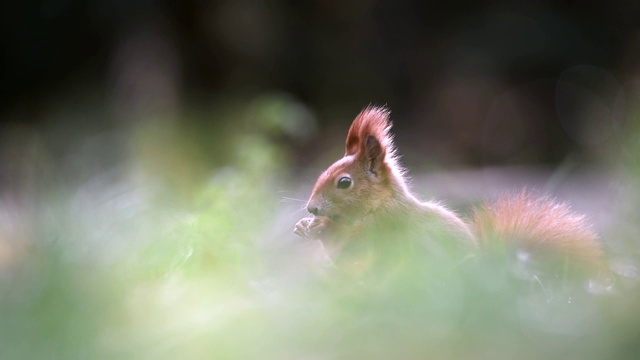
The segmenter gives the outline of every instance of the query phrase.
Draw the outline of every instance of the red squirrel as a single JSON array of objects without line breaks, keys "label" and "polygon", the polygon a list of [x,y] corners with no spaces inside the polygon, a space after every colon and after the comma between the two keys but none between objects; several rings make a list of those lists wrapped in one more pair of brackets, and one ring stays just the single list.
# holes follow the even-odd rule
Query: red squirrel
[{"label": "red squirrel", "polygon": [[471,249],[486,247],[495,240],[521,248],[532,254],[548,258],[555,257],[592,267],[600,264],[603,253],[594,233],[590,230],[583,216],[573,213],[568,205],[557,202],[547,197],[536,197],[525,191],[513,196],[507,196],[491,204],[487,203],[474,209],[472,218],[466,221],[439,203],[419,201],[410,191],[404,169],[399,163],[391,132],[390,111],[385,107],[368,106],[356,117],[348,131],[345,155],[321,174],[314,187],[306,207],[313,216],[301,219],[296,225],[294,232],[305,238],[322,240],[323,243],[347,243],[379,224],[397,220],[420,225],[421,229],[433,230]]}]

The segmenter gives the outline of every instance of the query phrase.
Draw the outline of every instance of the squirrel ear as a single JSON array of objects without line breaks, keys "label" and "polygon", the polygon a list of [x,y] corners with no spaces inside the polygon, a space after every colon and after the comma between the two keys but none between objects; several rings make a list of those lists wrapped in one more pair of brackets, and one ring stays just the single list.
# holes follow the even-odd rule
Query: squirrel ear
[{"label": "squirrel ear", "polygon": [[383,163],[385,155],[385,151],[381,144],[376,137],[372,135],[367,135],[364,146],[364,158],[367,170],[371,173],[377,176],[380,175],[381,171],[384,167]]},{"label": "squirrel ear", "polygon": [[389,130],[391,125],[388,119],[389,115],[389,109],[382,107],[378,107],[368,106],[355,118],[349,130],[346,141],[346,149],[345,156],[355,155],[361,160],[367,163],[367,169],[376,175],[384,164],[384,160],[386,153],[391,154],[393,160],[393,145]]}]

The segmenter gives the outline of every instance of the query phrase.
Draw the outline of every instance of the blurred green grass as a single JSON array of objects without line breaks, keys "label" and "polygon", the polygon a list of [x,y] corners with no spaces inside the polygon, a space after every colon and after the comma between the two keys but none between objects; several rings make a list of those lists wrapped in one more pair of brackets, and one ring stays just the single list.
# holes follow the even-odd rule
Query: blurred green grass
[{"label": "blurred green grass", "polygon": [[[74,161],[51,159],[47,152],[47,134],[37,134],[34,168],[34,185],[22,188],[20,200],[4,202],[3,259],[0,283],[0,359],[298,359],[411,358],[478,359],[570,359],[635,358],[640,352],[640,291],[637,285],[638,246],[630,232],[616,234],[617,255],[626,255],[626,269],[590,289],[587,282],[555,272],[544,276],[521,269],[505,251],[482,255],[457,263],[439,253],[417,250],[413,243],[404,239],[350,255],[335,266],[318,261],[304,252],[273,252],[292,244],[289,223],[284,230],[276,219],[282,211],[280,190],[299,186],[300,179],[292,179],[291,155],[281,141],[285,137],[302,137],[315,123],[302,106],[281,95],[236,103],[226,102],[185,114],[146,118],[111,132],[114,143],[126,143],[124,155],[107,170],[83,173],[84,165],[106,154],[102,148],[84,151],[70,144]],[[640,165],[633,154],[640,154],[640,142],[632,134],[623,147],[623,156],[610,154],[623,163],[629,184],[640,178]],[[622,229],[637,229],[633,219],[640,207],[637,191],[629,193],[628,216],[620,219]],[[212,117],[211,125],[202,126],[202,117]],[[274,263],[292,263],[288,268]]]}]

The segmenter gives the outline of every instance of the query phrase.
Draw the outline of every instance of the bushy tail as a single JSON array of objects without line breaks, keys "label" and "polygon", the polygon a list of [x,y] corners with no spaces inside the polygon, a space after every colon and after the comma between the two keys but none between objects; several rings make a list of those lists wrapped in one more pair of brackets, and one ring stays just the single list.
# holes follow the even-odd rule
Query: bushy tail
[{"label": "bushy tail", "polygon": [[487,244],[493,241],[500,241],[524,250],[533,256],[542,260],[568,260],[574,264],[594,269],[600,267],[604,253],[596,240],[597,237],[586,222],[584,216],[574,213],[567,204],[557,202],[550,198],[534,196],[527,191],[523,191],[513,196],[506,196],[493,203],[486,203],[474,210],[473,226],[479,242]]}]

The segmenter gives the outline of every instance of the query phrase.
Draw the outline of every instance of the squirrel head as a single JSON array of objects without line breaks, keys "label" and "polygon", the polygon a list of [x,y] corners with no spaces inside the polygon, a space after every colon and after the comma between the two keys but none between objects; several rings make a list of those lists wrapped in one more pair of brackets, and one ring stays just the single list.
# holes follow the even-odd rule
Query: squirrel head
[{"label": "squirrel head", "polygon": [[307,204],[307,210],[314,215],[328,217],[334,220],[352,223],[365,215],[389,204],[394,194],[394,180],[402,171],[397,162],[392,136],[390,133],[391,123],[389,119],[390,111],[385,107],[378,107],[368,106],[354,120],[348,132],[346,143],[346,150],[344,156],[322,173],[317,181]]}]

